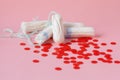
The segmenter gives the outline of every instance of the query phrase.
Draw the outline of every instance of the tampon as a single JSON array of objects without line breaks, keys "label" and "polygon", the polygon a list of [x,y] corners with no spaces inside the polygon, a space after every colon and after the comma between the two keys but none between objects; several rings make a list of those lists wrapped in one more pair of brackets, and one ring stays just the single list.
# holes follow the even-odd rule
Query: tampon
[{"label": "tampon", "polygon": [[46,22],[48,21],[34,21],[30,22],[22,22],[21,25],[21,29],[24,34],[30,33],[31,32],[44,30],[42,29],[48,26],[47,25]]},{"label": "tampon", "polygon": [[65,34],[66,32],[65,37],[91,37],[95,36],[95,32],[94,28],[90,27],[68,27],[70,28],[65,28],[65,32],[66,30]]},{"label": "tampon", "polygon": [[[42,21],[38,21],[26,22],[22,22],[21,25],[21,29],[24,34],[26,34],[36,31],[34,32],[40,31],[47,27],[49,25],[47,20],[45,21],[46,20]],[[64,27],[82,27],[85,25],[83,23],[77,22],[73,23],[75,22],[65,22],[63,23]]]},{"label": "tampon", "polygon": [[38,44],[42,44],[43,43],[51,37],[52,37],[52,33],[53,34],[51,26],[50,26],[48,27],[47,27],[43,30],[38,33],[35,38],[35,42],[40,43]]},{"label": "tampon", "polygon": [[[91,37],[95,36],[95,32],[94,28],[90,27],[68,27],[70,28],[65,28],[65,35],[63,36],[68,37]],[[51,37],[52,37],[53,32],[52,34],[52,28],[50,27],[48,27],[46,28],[38,34],[37,35],[35,39],[35,43],[36,42],[40,44],[42,44],[43,43]],[[46,37],[47,34],[48,37]]]},{"label": "tampon", "polygon": [[51,16],[52,29],[53,35],[53,39],[55,43],[60,43],[64,42],[64,28],[62,20],[62,18],[59,14],[55,13]]}]

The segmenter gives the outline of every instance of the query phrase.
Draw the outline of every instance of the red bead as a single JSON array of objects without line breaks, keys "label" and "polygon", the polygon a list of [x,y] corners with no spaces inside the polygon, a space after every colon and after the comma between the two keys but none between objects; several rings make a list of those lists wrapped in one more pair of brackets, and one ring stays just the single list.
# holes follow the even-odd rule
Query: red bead
[{"label": "red bead", "polygon": [[74,69],[80,69],[80,67],[76,67],[78,66],[74,67]]},{"label": "red bead", "polygon": [[24,48],[24,50],[31,50],[29,49],[31,48],[28,47]]},{"label": "red bead", "polygon": [[106,46],[108,44],[105,43],[101,43],[102,46]]},{"label": "red bead", "polygon": [[60,67],[56,67],[55,70],[60,71],[63,69]]},{"label": "red bead", "polygon": [[114,63],[119,64],[120,64],[120,61],[119,60],[115,60]]},{"label": "red bead", "polygon": [[59,46],[65,46],[65,44],[64,43],[60,43]]},{"label": "red bead", "polygon": [[75,54],[77,53],[77,50],[75,49],[71,49],[71,52]]},{"label": "red bead", "polygon": [[98,46],[93,47],[96,49],[97,49],[101,48]]},{"label": "red bead", "polygon": [[84,64],[82,61],[78,61],[80,62],[76,62],[79,64]]},{"label": "red bead", "polygon": [[99,56],[100,55],[99,52],[95,52],[93,53],[95,56]]},{"label": "red bead", "polygon": [[35,46],[35,48],[40,48],[40,46]]},{"label": "red bead", "polygon": [[94,42],[98,42],[98,39],[93,39]]},{"label": "red bead", "polygon": [[112,61],[107,61],[108,63],[112,63]]},{"label": "red bead", "polygon": [[77,56],[77,58],[81,58],[80,59],[84,57],[82,56]]},{"label": "red bead", "polygon": [[69,61],[64,61],[65,64],[69,64],[71,62]]},{"label": "red bead", "polygon": [[32,52],[36,53],[40,53],[40,51],[39,50],[35,50]]},{"label": "red bead", "polygon": [[62,56],[58,56],[55,58],[62,59]]},{"label": "red bead", "polygon": [[52,44],[50,43],[46,43],[42,44],[42,46],[52,46]]},{"label": "red bead", "polygon": [[94,60],[92,61],[90,62],[94,64],[98,63],[96,60]]},{"label": "red bead", "polygon": [[76,61],[75,60],[71,60],[71,63],[76,63]]},{"label": "red bead", "polygon": [[69,57],[72,59],[76,59],[76,57]]},{"label": "red bead", "polygon": [[87,60],[91,58],[87,56],[85,56],[85,57],[83,58]]},{"label": "red bead", "polygon": [[23,42],[20,43],[21,46],[25,46],[27,44]]},{"label": "red bead", "polygon": [[41,56],[46,57],[49,55],[47,54],[41,54]]},{"label": "red bead", "polygon": [[67,53],[62,54],[65,56],[66,56],[70,55]]},{"label": "red bead", "polygon": [[101,55],[105,55],[107,53],[104,52],[100,52]]},{"label": "red bead", "polygon": [[99,61],[103,61],[105,59],[102,58],[98,58]]},{"label": "red bead", "polygon": [[112,45],[116,45],[116,42],[111,42],[110,44]]},{"label": "red bead", "polygon": [[40,49],[44,52],[49,52],[49,50],[47,49]]},{"label": "red bead", "polygon": [[35,63],[39,63],[39,60],[38,59],[34,59],[33,62]]},{"label": "red bead", "polygon": [[52,52],[52,55],[57,55],[57,52]]},{"label": "red bead", "polygon": [[112,49],[107,49],[107,52],[112,52]]},{"label": "red bead", "polygon": [[87,53],[84,55],[88,56],[92,56],[92,53]]},{"label": "red bead", "polygon": [[64,56],[64,60],[69,60],[71,58],[65,57]]}]

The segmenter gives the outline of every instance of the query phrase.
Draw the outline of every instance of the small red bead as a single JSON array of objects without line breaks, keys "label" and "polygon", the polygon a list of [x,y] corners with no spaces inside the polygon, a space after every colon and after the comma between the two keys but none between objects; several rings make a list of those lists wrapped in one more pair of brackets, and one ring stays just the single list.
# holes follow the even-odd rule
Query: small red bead
[{"label": "small red bead", "polygon": [[115,60],[114,63],[119,64],[120,64],[120,61],[119,60]]},{"label": "small red bead", "polygon": [[107,53],[104,52],[100,52],[101,55],[105,55]]},{"label": "small red bead", "polygon": [[76,63],[76,61],[75,60],[71,60],[71,63]]},{"label": "small red bead", "polygon": [[31,48],[28,47],[24,48],[24,50],[31,50],[29,49]]},{"label": "small red bead", "polygon": [[76,62],[79,64],[84,64],[82,61],[78,61],[80,62]]},{"label": "small red bead", "polygon": [[105,59],[102,58],[98,58],[99,61],[103,61]]},{"label": "small red bead", "polygon": [[80,67],[76,67],[78,66],[74,67],[74,69],[80,69]]},{"label": "small red bead", "polygon": [[96,49],[97,49],[101,48],[98,46],[93,47]]},{"label": "small red bead", "polygon": [[110,44],[112,45],[116,45],[116,42],[111,42]]},{"label": "small red bead", "polygon": [[27,44],[23,42],[20,43],[21,46],[25,46]]},{"label": "small red bead", "polygon": [[52,52],[52,55],[57,55],[57,52]]},{"label": "small red bead", "polygon": [[49,50],[47,49],[40,49],[44,52],[49,52]]},{"label": "small red bead", "polygon": [[49,55],[47,54],[41,54],[41,56],[46,57]]},{"label": "small red bead", "polygon": [[71,62],[69,61],[64,61],[65,64],[69,64]]},{"label": "small red bead", "polygon": [[99,56],[101,54],[99,52],[95,52],[93,53],[95,56]]},{"label": "small red bead", "polygon": [[64,58],[62,56],[57,56],[56,58],[60,59]]},{"label": "small red bead", "polygon": [[71,52],[75,54],[77,53],[77,50],[75,49],[71,49]]},{"label": "small red bead", "polygon": [[78,56],[76,57],[80,59],[83,58],[82,54],[81,56]]},{"label": "small red bead", "polygon": [[101,43],[102,46],[106,46],[108,44],[105,43]]},{"label": "small red bead", "polygon": [[85,56],[85,57],[83,58],[87,60],[91,58],[87,56]]},{"label": "small red bead", "polygon": [[96,60],[92,60],[91,63],[95,64],[98,63]]},{"label": "small red bead", "polygon": [[93,39],[94,42],[98,42],[98,39]]},{"label": "small red bead", "polygon": [[35,46],[35,48],[40,48],[40,46]]},{"label": "small red bead", "polygon": [[107,49],[107,52],[112,52],[112,49]]},{"label": "small red bead", "polygon": [[35,63],[39,63],[39,60],[38,59],[34,59],[33,62]]},{"label": "small red bead", "polygon": [[69,60],[71,58],[65,57],[64,56],[64,60]]},{"label": "small red bead", "polygon": [[40,53],[40,51],[39,50],[35,50],[32,52],[36,53]]},{"label": "small red bead", "polygon": [[63,69],[60,67],[56,67],[55,70],[60,71]]},{"label": "small red bead", "polygon": [[72,59],[76,59],[76,57],[69,57]]}]

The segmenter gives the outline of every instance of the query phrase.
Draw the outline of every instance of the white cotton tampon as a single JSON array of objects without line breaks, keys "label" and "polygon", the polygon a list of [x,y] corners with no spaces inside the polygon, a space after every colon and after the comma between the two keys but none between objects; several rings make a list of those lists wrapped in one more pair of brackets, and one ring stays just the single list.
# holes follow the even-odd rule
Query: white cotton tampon
[{"label": "white cotton tampon", "polygon": [[[48,25],[48,21],[46,20],[42,21],[38,21],[26,22],[22,22],[21,25],[21,29],[24,34],[28,34],[28,33],[36,31],[40,31],[47,27]],[[76,23],[72,22],[65,22],[63,23],[64,27],[84,27],[84,24],[79,22]]]},{"label": "white cotton tampon", "polygon": [[52,25],[53,39],[55,43],[60,43],[64,42],[64,28],[62,20],[62,18],[59,14],[55,13],[56,14],[53,14],[51,18],[52,18],[51,21]]},{"label": "white cotton tampon", "polygon": [[35,38],[35,42],[38,42],[36,43],[42,44],[43,43],[51,37],[52,37],[52,29],[50,25],[49,27],[47,27],[43,30],[38,33]]},{"label": "white cotton tampon", "polygon": [[47,21],[33,21],[31,22],[22,22],[21,25],[21,29],[24,34],[31,33],[29,32],[39,31],[43,30],[43,28],[47,27],[47,23],[46,25]]},{"label": "white cotton tampon", "polygon": [[[94,28],[90,27],[66,27],[65,30],[65,35],[63,36],[68,37],[91,37],[95,36],[95,32]],[[40,44],[44,43],[44,42],[50,38],[51,38],[53,33],[52,34],[52,30],[51,26],[47,28],[46,28],[42,31],[36,36],[35,41],[36,42]],[[45,36],[48,35],[48,37]]]},{"label": "white cotton tampon", "polygon": [[91,37],[95,36],[95,32],[94,28],[90,27],[70,27],[68,28],[69,27],[65,28],[65,32],[66,30],[65,34],[66,32],[65,37]]}]

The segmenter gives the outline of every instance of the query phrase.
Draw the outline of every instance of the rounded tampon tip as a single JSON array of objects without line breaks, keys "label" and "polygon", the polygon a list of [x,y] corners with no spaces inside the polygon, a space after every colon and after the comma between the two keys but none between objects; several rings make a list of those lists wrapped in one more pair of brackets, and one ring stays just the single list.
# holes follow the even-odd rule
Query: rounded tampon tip
[{"label": "rounded tampon tip", "polygon": [[52,15],[52,27],[53,35],[53,39],[55,43],[60,43],[64,42],[64,27],[62,21],[62,17],[58,14],[54,14],[56,15]]}]

